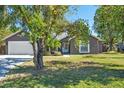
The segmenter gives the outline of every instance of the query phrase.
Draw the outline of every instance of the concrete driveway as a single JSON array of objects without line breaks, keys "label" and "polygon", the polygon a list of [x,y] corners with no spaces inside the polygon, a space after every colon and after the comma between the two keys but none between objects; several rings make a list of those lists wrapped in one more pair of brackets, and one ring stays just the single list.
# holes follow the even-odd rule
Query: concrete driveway
[{"label": "concrete driveway", "polygon": [[33,56],[29,55],[0,55],[0,79],[4,78],[6,74],[7,73],[8,73],[10,69],[14,68],[15,66],[23,63],[27,61],[32,60]]}]

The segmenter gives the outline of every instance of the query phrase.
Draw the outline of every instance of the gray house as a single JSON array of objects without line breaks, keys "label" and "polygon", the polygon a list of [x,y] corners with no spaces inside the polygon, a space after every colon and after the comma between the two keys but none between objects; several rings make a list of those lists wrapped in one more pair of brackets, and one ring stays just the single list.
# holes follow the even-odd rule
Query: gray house
[{"label": "gray house", "polygon": [[[60,50],[62,54],[78,54],[89,53],[93,54],[100,53],[103,51],[102,42],[103,41],[97,38],[98,37],[90,36],[89,43],[86,45],[81,45],[77,46],[75,41],[74,38],[70,38],[67,36],[63,38],[62,36],[61,41],[61,46]],[[27,55],[31,55],[33,54],[33,50],[32,46],[29,41],[27,37],[20,31],[19,31],[15,33],[5,38],[4,37],[5,43],[5,54],[14,55],[22,55],[26,54]]]},{"label": "gray house", "polygon": [[117,47],[118,52],[124,52],[124,43],[119,43],[118,42]]},{"label": "gray house", "polygon": [[91,54],[95,54],[103,52],[103,43],[101,39],[100,41],[100,39],[96,37],[91,35],[89,39],[89,42],[86,44],[82,44],[78,46],[76,43],[75,38],[69,38],[68,36],[62,39],[61,42],[61,50],[62,54],[88,54],[86,53]]}]

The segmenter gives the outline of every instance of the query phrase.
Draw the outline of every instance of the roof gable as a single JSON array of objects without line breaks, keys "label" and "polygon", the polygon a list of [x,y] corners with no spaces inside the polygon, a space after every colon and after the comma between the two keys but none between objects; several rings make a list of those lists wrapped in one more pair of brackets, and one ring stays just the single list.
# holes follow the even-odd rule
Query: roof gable
[{"label": "roof gable", "polygon": [[[62,33],[61,35],[57,36],[57,38],[55,39],[61,40],[61,41],[67,38],[70,40],[75,38],[76,37],[72,37],[68,38],[70,37],[66,34],[68,33]],[[7,40],[12,37],[22,33],[22,31],[18,31],[8,36],[3,39],[4,41]],[[90,35],[90,37],[92,37],[100,41],[104,41],[103,40],[93,35]]]},{"label": "roof gable", "polygon": [[4,41],[29,41],[29,39],[24,35],[22,35],[23,31],[18,31],[12,34],[7,37],[4,38]]},{"label": "roof gable", "polygon": [[[70,37],[70,38],[67,36],[61,39],[62,42],[65,38],[66,39],[70,40],[76,38],[74,37]],[[102,42],[103,40],[95,36],[91,35],[89,36],[96,39],[97,39],[97,40]]]},{"label": "roof gable", "polygon": [[16,32],[11,34],[3,39],[3,41],[7,40],[12,37],[18,34],[21,34],[22,32],[23,31],[18,31]]}]

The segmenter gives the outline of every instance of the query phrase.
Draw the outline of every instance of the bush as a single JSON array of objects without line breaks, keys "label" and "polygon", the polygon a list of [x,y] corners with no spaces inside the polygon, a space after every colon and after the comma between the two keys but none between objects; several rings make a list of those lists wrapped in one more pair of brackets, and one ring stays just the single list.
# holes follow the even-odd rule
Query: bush
[{"label": "bush", "polygon": [[118,52],[116,51],[107,51],[109,52],[104,52],[104,54],[118,54]]},{"label": "bush", "polygon": [[55,50],[53,55],[56,56],[61,56],[62,55],[61,52],[56,51]]},{"label": "bush", "polygon": [[46,56],[51,56],[51,53],[47,51],[43,54]]}]

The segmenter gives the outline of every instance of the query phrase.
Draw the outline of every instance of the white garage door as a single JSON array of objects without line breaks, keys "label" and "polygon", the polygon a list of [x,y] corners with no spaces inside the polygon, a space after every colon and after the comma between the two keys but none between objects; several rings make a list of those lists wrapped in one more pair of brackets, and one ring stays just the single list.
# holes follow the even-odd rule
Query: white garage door
[{"label": "white garage door", "polygon": [[28,55],[33,54],[33,50],[32,46],[29,41],[8,41],[8,54],[12,55],[15,54],[17,55],[20,54],[24,55],[28,54],[30,54]]}]

